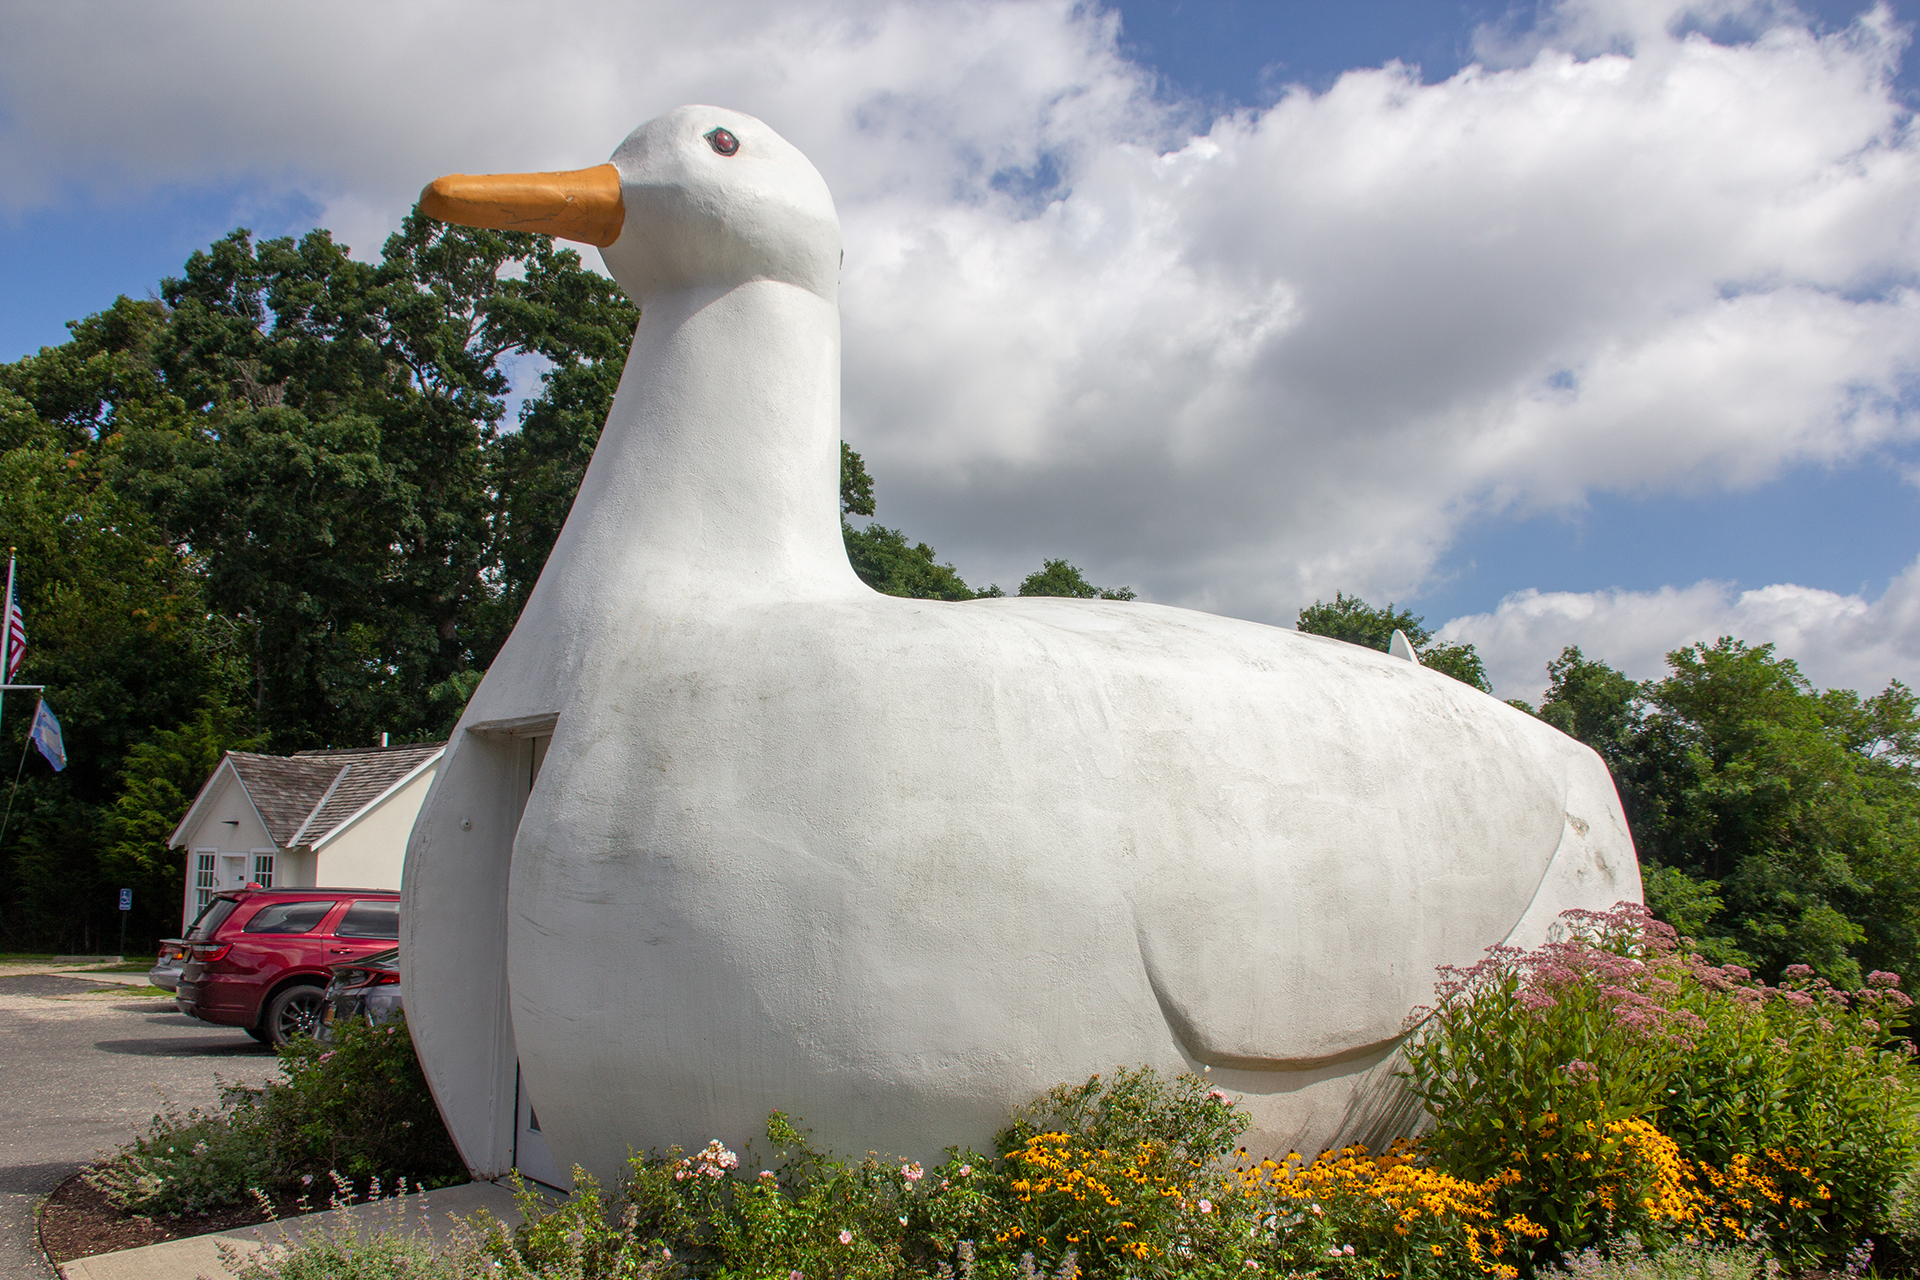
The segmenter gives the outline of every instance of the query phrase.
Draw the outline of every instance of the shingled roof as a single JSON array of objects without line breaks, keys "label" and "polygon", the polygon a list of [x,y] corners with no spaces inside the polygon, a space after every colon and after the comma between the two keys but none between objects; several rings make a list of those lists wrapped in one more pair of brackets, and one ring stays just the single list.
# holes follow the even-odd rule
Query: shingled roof
[{"label": "shingled roof", "polygon": [[246,790],[275,845],[282,849],[320,844],[369,805],[444,750],[444,741],[379,748],[305,751],[288,757],[229,751],[225,758]]}]

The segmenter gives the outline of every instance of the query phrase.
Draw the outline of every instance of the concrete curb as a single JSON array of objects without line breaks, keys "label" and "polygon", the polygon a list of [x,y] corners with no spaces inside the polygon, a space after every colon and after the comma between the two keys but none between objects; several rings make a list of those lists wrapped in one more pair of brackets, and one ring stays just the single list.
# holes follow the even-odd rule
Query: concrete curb
[{"label": "concrete curb", "polygon": [[310,1235],[340,1235],[351,1233],[363,1238],[381,1230],[441,1235],[449,1228],[449,1215],[460,1219],[483,1209],[511,1228],[522,1220],[511,1186],[477,1182],[395,1199],[308,1214],[250,1227],[91,1256],[59,1265],[62,1280],[221,1280],[232,1275],[220,1261],[219,1246],[227,1243],[244,1259],[272,1245],[296,1242]]}]

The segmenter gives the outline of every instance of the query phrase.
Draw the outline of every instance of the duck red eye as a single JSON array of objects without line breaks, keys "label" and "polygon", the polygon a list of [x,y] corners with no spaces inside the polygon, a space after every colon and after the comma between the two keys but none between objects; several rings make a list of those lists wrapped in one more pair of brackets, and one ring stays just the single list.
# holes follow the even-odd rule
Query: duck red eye
[{"label": "duck red eye", "polygon": [[717,127],[704,135],[715,152],[723,156],[733,156],[739,149],[739,141],[730,131],[722,127]]}]

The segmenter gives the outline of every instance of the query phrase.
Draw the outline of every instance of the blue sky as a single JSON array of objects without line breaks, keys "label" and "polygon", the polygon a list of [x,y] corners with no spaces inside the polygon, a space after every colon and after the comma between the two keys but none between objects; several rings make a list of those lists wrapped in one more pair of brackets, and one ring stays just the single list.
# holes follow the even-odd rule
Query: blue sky
[{"label": "blue sky", "polygon": [[[1491,611],[1508,592],[1528,585],[1546,591],[1653,590],[1668,583],[1720,578],[1750,587],[1783,581],[1876,599],[1920,552],[1920,490],[1902,474],[1920,474],[1920,456],[1905,448],[1852,466],[1794,468],[1773,481],[1741,490],[1641,497],[1598,494],[1576,512],[1474,521],[1444,558],[1435,579],[1405,599],[1433,625],[1458,615]],[[1234,107],[1270,102],[1276,85],[1294,81],[1322,90],[1344,70],[1397,60],[1418,65],[1427,81],[1444,80],[1473,59],[1472,36],[1482,24],[1529,19],[1528,6],[1436,0],[1372,0],[1348,6],[1304,0],[1122,3],[1128,52],[1188,93]],[[1824,0],[1798,6],[1823,28],[1845,27],[1866,6],[1847,0]],[[1920,57],[1904,59],[1897,83],[1909,104],[1920,81]],[[1920,2],[1891,5],[1903,24],[1913,26]]]},{"label": "blue sky", "polygon": [[[1568,638],[1651,675],[1664,648],[1732,626],[1798,651],[1823,683],[1920,675],[1920,462],[1911,425],[1919,354],[1902,325],[1916,236],[1903,175],[1920,164],[1905,111],[1920,81],[1899,35],[1920,17],[1920,0],[1889,4],[1870,31],[1857,4],[1563,0],[1536,7],[1415,0],[1134,4],[723,4],[696,21],[667,4],[560,6],[537,31],[474,19],[468,46],[356,2],[332,26],[190,3],[172,24],[107,23],[88,8],[0,17],[0,259],[8,270],[0,359],[62,339],[64,321],[153,287],[193,250],[240,223],[272,235],[328,224],[366,257],[434,171],[590,163],[641,116],[682,99],[724,101],[765,116],[809,151],[835,188],[847,234],[847,430],[880,479],[881,519],[931,541],[972,580],[1010,582],[1051,554],[1156,599],[1274,621],[1339,587],[1405,603],[1489,651],[1512,693]],[[1501,112],[1524,97],[1561,132],[1527,169],[1528,119]],[[1580,207],[1580,179],[1560,154],[1583,156],[1600,187],[1590,223],[1554,234]],[[1789,207],[1808,188],[1855,180],[1857,208]],[[159,76],[169,40],[207,64],[201,78]],[[270,34],[283,62],[253,68],[241,42]],[[1599,69],[1612,57],[1646,85],[1617,94]],[[1691,151],[1701,102],[1729,117]],[[1512,210],[1507,246],[1475,242]],[[1713,377],[1687,378],[1687,358],[1724,360]],[[1364,73],[1393,61],[1419,67],[1417,78]],[[765,26],[752,59],[725,46]],[[915,301],[951,293],[937,317]]]}]

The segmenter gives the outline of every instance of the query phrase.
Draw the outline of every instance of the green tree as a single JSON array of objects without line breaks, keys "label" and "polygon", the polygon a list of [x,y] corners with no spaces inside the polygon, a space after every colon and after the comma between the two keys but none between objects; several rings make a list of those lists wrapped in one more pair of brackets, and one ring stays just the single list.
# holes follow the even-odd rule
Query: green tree
[{"label": "green tree", "polygon": [[[0,540],[19,549],[18,593],[30,636],[20,681],[47,685],[49,703],[61,719],[69,766],[58,774],[26,749],[25,732],[34,707],[31,696],[7,695],[0,735],[11,813],[0,839],[0,928],[12,946],[91,951],[116,924],[116,885],[97,857],[105,841],[103,818],[118,791],[122,760],[157,725],[179,724],[207,696],[219,697],[243,685],[245,669],[234,628],[205,605],[197,559],[163,537],[141,506],[110,484],[127,432],[181,411],[152,368],[147,346],[165,318],[160,307],[122,299],[106,312],[71,325],[71,341],[0,368]],[[138,909],[159,905],[136,896]]]},{"label": "green tree", "polygon": [[1485,692],[1491,692],[1491,684],[1479,655],[1473,645],[1439,643],[1424,625],[1424,618],[1390,604],[1383,609],[1368,604],[1359,597],[1349,597],[1338,591],[1334,602],[1317,601],[1299,612],[1295,629],[1356,644],[1383,652],[1388,651],[1394,630],[1401,630],[1415,650],[1422,665],[1441,672]]},{"label": "green tree", "polygon": [[910,543],[902,531],[872,523],[857,530],[845,518],[848,514],[870,516],[875,512],[874,485],[860,454],[841,441],[841,502],[843,538],[851,566],[862,581],[878,592],[901,597],[958,601],[1002,595],[997,586],[978,591],[968,586],[951,564],[939,562],[933,549],[927,543]]},{"label": "green tree", "polygon": [[840,446],[841,475],[840,484],[840,503],[843,516],[851,514],[872,516],[875,511],[872,478],[866,470],[861,455],[843,440]]},{"label": "green tree", "polygon": [[[144,502],[174,543],[202,557],[209,603],[248,629],[256,726],[279,749],[370,741],[383,729],[418,738],[446,731],[466,689],[503,641],[562,524],[613,394],[637,313],[615,289],[546,237],[446,227],[414,214],[387,243],[379,265],[355,262],[323,232],[257,244],[239,231],[189,260],[184,275],[161,286],[168,319],[155,341],[155,363],[185,413],[130,435],[120,483]],[[519,432],[502,432],[508,360],[544,360],[542,394],[525,406]]]},{"label": "green tree", "polygon": [[1776,978],[1791,964],[1807,963],[1837,984],[1856,986],[1869,968],[1912,973],[1920,956],[1920,725],[1913,694],[1898,682],[1867,700],[1847,689],[1816,692],[1791,660],[1777,656],[1772,647],[1723,638],[1670,653],[1666,678],[1641,685],[1570,647],[1549,667],[1550,687],[1539,714],[1595,748],[1613,772],[1642,861],[1649,908],[1693,937],[1710,960],[1740,963]]},{"label": "green tree", "polygon": [[102,835],[106,843],[99,865],[106,883],[134,890],[136,919],[132,922],[136,936],[170,933],[177,928],[185,877],[185,852],[168,847],[169,837],[227,750],[255,750],[262,744],[244,733],[250,709],[226,704],[210,694],[193,716],[176,728],[158,731],[129,750],[121,763],[119,793],[104,814]]},{"label": "green tree", "polygon": [[[116,924],[113,889],[135,887],[137,913],[164,908],[146,924],[172,933],[180,888],[147,890],[178,871],[161,844],[200,781],[187,776],[238,740],[281,750],[445,733],[491,659],[541,568],[612,397],[637,314],[613,286],[544,237],[442,228],[415,215],[388,241],[379,264],[356,262],[325,233],[257,243],[242,230],[198,253],[149,301],[126,300],[70,326],[71,340],[0,368],[0,535],[21,550],[22,599],[31,637],[25,681],[45,684],[64,725],[71,766],[60,775],[19,754],[30,701],[9,698],[0,747],[24,761],[12,818],[0,842],[0,926],[12,945],[87,950]],[[542,392],[525,406],[519,433],[502,429],[507,366],[516,359],[543,364]]]},{"label": "green tree", "polygon": [[1042,568],[1027,576],[1021,584],[1018,594],[1023,597],[1061,597],[1129,601],[1136,599],[1136,593],[1129,587],[1105,589],[1096,587],[1085,579],[1081,571],[1064,559],[1051,559],[1043,562]]}]

